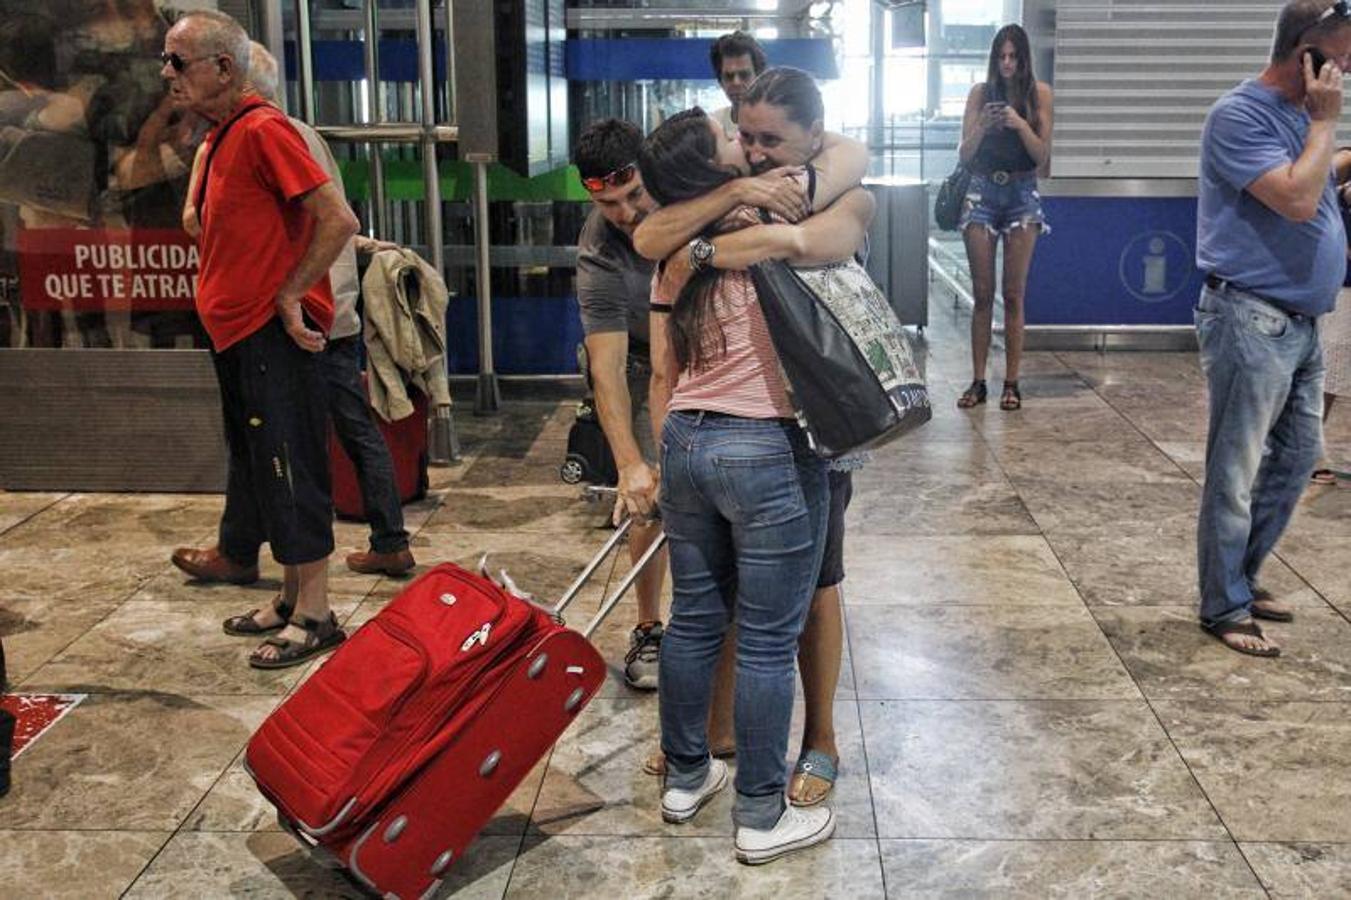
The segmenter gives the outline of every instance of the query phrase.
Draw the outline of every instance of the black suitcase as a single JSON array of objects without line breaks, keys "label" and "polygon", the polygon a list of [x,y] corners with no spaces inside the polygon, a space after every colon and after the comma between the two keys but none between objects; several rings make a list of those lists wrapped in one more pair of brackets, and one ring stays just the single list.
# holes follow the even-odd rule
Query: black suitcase
[{"label": "black suitcase", "polygon": [[594,397],[588,396],[578,403],[575,421],[569,431],[566,459],[560,468],[560,477],[567,484],[587,483],[598,486],[615,486],[618,482],[617,468],[596,411]]}]

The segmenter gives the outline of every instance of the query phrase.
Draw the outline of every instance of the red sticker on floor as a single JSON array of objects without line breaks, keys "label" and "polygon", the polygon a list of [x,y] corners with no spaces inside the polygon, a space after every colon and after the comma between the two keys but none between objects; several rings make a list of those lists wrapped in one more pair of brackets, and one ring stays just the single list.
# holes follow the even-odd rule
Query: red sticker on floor
[{"label": "red sticker on floor", "polygon": [[11,759],[17,758],[22,751],[56,723],[67,713],[85,699],[86,694],[9,694],[0,697],[0,707],[12,713],[17,720],[11,755]]}]

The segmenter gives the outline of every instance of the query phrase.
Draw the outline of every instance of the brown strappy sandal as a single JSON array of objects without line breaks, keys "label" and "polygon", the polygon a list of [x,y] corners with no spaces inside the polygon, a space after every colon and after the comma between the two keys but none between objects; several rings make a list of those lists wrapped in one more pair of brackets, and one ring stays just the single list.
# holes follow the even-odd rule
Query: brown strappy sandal
[{"label": "brown strappy sandal", "polygon": [[301,616],[289,620],[289,624],[299,627],[307,633],[302,641],[295,641],[278,637],[268,637],[263,646],[273,646],[278,648],[278,653],[269,659],[261,656],[262,646],[249,655],[249,665],[255,668],[271,670],[292,667],[309,661],[338,647],[348,637],[333,614],[324,620],[316,620]]},{"label": "brown strappy sandal", "polygon": [[987,382],[983,379],[974,379],[969,387],[959,398],[957,402],[957,408],[968,409],[987,402],[988,392]]},{"label": "brown strappy sandal", "polygon": [[254,609],[244,614],[231,617],[223,621],[223,630],[227,635],[245,637],[256,637],[273,633],[282,630],[294,611],[294,603],[288,603],[283,599],[283,595],[279,594],[272,603],[272,607],[281,620],[277,625],[261,626],[255,618],[262,608]]},{"label": "brown strappy sandal", "polygon": [[1012,411],[1019,410],[1022,405],[1022,401],[1018,380],[1005,380],[1000,403],[1000,409],[1006,411]]}]

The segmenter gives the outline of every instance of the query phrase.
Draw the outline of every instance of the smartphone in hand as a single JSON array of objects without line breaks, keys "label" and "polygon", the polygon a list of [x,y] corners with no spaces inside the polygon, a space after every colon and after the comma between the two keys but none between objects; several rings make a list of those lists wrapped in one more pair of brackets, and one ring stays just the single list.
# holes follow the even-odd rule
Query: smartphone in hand
[{"label": "smartphone in hand", "polygon": [[1323,67],[1328,61],[1327,56],[1320,50],[1316,47],[1310,47],[1305,51],[1312,63],[1313,72],[1316,77],[1320,75]]}]

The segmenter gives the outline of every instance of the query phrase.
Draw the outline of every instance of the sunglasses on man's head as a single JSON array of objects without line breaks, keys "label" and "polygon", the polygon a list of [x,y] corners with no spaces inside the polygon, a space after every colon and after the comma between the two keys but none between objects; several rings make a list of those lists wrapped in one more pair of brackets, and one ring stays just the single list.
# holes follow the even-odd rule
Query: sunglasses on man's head
[{"label": "sunglasses on man's head", "polygon": [[581,179],[583,186],[589,191],[593,193],[601,191],[610,186],[622,186],[632,181],[637,171],[636,162],[632,162],[603,176],[597,177],[587,177]]},{"label": "sunglasses on man's head", "polygon": [[1338,0],[1334,4],[1321,13],[1315,24],[1320,23],[1335,15],[1341,18],[1347,19],[1351,19],[1351,0]]},{"label": "sunglasses on man's head", "polygon": [[196,57],[183,57],[176,53],[165,52],[160,54],[160,60],[163,65],[170,65],[175,71],[180,73],[184,71],[187,66],[194,62],[214,58],[220,54],[212,54]]}]

